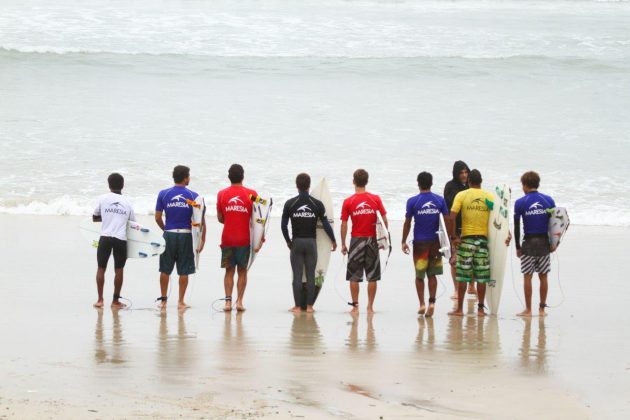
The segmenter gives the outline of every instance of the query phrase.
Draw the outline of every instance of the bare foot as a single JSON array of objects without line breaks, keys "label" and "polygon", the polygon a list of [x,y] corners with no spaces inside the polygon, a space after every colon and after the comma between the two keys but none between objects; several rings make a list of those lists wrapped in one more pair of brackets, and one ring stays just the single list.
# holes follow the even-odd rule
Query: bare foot
[{"label": "bare foot", "polygon": [[368,306],[367,309],[367,313],[370,314],[374,314],[375,312],[373,308],[374,307]]},{"label": "bare foot", "polygon": [[464,317],[464,312],[460,310],[454,310],[450,312],[448,312],[449,317],[450,316]]},{"label": "bare foot", "polygon": [[517,316],[524,317],[532,317],[532,315],[531,310],[525,310],[521,312],[516,314]]},{"label": "bare foot", "polygon": [[539,316],[542,317],[546,317],[547,315],[544,309],[539,309]]},{"label": "bare foot", "polygon": [[239,312],[244,312],[246,310],[242,303],[242,302],[237,301],[236,304],[236,310]]},{"label": "bare foot", "polygon": [[102,299],[99,299],[94,305],[93,303],[93,307],[96,308],[102,308],[104,305],[104,303]]},{"label": "bare foot", "polygon": [[480,317],[485,317],[486,315],[485,310],[480,308],[479,308],[477,312],[477,316]]},{"label": "bare foot", "polygon": [[314,311],[313,306],[307,306],[306,312],[309,313],[314,313]]},{"label": "bare foot", "polygon": [[349,313],[354,315],[355,314],[359,314],[359,309],[358,304],[357,306],[353,306],[352,310],[350,311],[349,312]]},{"label": "bare foot", "polygon": [[113,301],[111,304],[111,308],[116,309],[122,309],[126,307],[127,305],[118,301]]},{"label": "bare foot", "polygon": [[419,311],[418,309],[418,314],[423,315],[424,315],[426,311],[426,307],[425,304],[421,304],[420,307]]},{"label": "bare foot", "polygon": [[425,315],[427,317],[432,317],[435,309],[435,305],[434,303],[430,303]]},{"label": "bare foot", "polygon": [[167,306],[167,301],[161,301],[161,302],[158,306],[161,312],[166,312]]},{"label": "bare foot", "polygon": [[298,313],[302,312],[301,311],[301,308],[298,306],[294,306],[293,308],[289,309],[289,312]]},{"label": "bare foot", "polygon": [[232,310],[232,304],[230,300],[226,300],[225,302],[224,309],[222,309],[226,312],[231,312]]},{"label": "bare foot", "polygon": [[184,310],[190,308],[190,305],[187,305],[185,302],[181,301],[179,302],[178,303],[178,310]]}]

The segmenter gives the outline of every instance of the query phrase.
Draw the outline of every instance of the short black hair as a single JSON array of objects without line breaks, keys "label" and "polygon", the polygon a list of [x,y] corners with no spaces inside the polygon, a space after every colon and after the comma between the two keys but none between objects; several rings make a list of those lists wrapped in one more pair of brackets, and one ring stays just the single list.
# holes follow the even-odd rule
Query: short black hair
[{"label": "short black hair", "polygon": [[353,178],[354,184],[358,187],[362,188],[366,186],[368,182],[369,178],[369,175],[367,171],[363,169],[357,169],[353,174]]},{"label": "short black hair", "polygon": [[482,176],[479,170],[475,169],[472,169],[469,174],[468,181],[470,185],[481,185],[482,181]]},{"label": "short black hair", "polygon": [[239,164],[232,164],[229,169],[228,172],[228,177],[231,183],[233,184],[237,184],[242,182],[244,178],[244,171],[243,167]]},{"label": "short black hair", "polygon": [[309,175],[305,173],[301,173],[297,175],[296,179],[296,183],[297,189],[301,192],[308,191],[310,187],[311,183],[311,179]]},{"label": "short black hair", "polygon": [[540,182],[540,177],[538,173],[534,171],[528,171],[523,174],[521,178],[521,183],[531,189],[538,189]]},{"label": "short black hair", "polygon": [[178,184],[182,183],[185,179],[190,177],[190,168],[186,166],[182,165],[178,165],[174,167],[172,175],[175,183]]},{"label": "short black hair", "polygon": [[124,185],[124,179],[122,175],[118,173],[113,173],[108,176],[108,183],[110,190],[115,191],[119,191],[123,189]]},{"label": "short black hair", "polygon": [[432,174],[425,171],[418,173],[417,179],[418,185],[420,189],[426,190],[431,188],[433,179]]}]

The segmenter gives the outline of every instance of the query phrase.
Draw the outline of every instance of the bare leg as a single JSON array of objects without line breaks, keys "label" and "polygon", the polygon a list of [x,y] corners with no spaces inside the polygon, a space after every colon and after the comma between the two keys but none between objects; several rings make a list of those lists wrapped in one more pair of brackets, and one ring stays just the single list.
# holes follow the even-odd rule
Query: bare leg
[{"label": "bare leg", "polygon": [[313,305],[307,305],[307,307],[306,312],[309,313],[314,313]]},{"label": "bare leg", "polygon": [[452,301],[453,300],[457,300],[458,296],[458,283],[456,280],[456,269],[454,264],[451,264],[450,267],[452,278],[454,288],[453,293],[451,296]]},{"label": "bare leg", "polygon": [[[164,273],[160,273],[160,283],[161,295],[162,297],[166,297],[168,293],[168,288],[170,276],[168,274]],[[163,300],[164,301],[161,301],[160,307],[162,310],[166,310],[167,305],[167,301]]]},{"label": "bare leg", "polygon": [[350,281],[350,289],[352,301],[357,303],[350,312],[351,314],[355,314],[359,313],[358,300],[359,302],[359,282],[357,281]]},{"label": "bare leg", "polygon": [[548,291],[548,275],[539,273],[540,285],[540,301],[539,316],[546,316],[545,309]]},{"label": "bare leg", "polygon": [[[486,288],[486,284],[484,283],[477,283],[477,285],[478,305],[483,305],[485,300]],[[484,316],[486,315],[483,306],[478,306],[477,316]]]},{"label": "bare leg", "polygon": [[[524,274],[524,295],[526,307],[525,310],[516,315],[526,317],[531,317],[532,313],[531,311],[532,291],[532,282],[533,274]],[[541,282],[541,288],[542,286],[542,280]]]},{"label": "bare leg", "polygon": [[[473,281],[474,282],[470,282],[468,285],[467,293],[472,295],[476,295],[478,294],[478,290],[475,287],[475,282]],[[477,286],[479,286],[479,283],[477,283]],[[480,303],[482,303],[481,301]]]},{"label": "bare leg", "polygon": [[103,301],[103,293],[105,278],[105,268],[98,267],[96,275],[96,279],[98,298],[97,302],[93,305],[96,308],[101,308],[104,306]]},{"label": "bare leg", "polygon": [[375,298],[375,297],[377,290],[377,281],[369,281],[368,284],[368,303],[367,310],[368,314],[373,314],[374,312],[373,305]]},{"label": "bare leg", "polygon": [[[114,296],[119,296],[122,288],[123,282],[123,275],[124,269],[120,268],[115,270],[114,287]],[[118,298],[114,298],[111,305],[112,308],[123,308],[127,306],[119,301]]]},{"label": "bare leg", "polygon": [[238,276],[237,289],[237,294],[236,309],[241,312],[246,310],[243,304],[243,300],[246,287],[247,283],[247,268],[243,267],[237,267]]},{"label": "bare leg", "polygon": [[188,284],[188,275],[180,275],[179,278],[179,292],[178,309],[181,309],[180,310],[189,308],[190,306],[185,303],[184,299],[186,291]]},{"label": "bare leg", "polygon": [[429,301],[429,305],[426,314],[427,317],[431,317],[433,315],[435,308],[435,301],[437,286],[437,279],[435,275],[428,276]]},{"label": "bare leg", "polygon": [[[233,292],[234,281],[234,277],[236,268],[232,266],[233,267],[227,267],[225,271],[224,280],[224,289],[226,297],[231,297]],[[232,310],[232,304],[231,300],[225,300],[224,311],[228,312]]]},{"label": "bare leg", "polygon": [[458,291],[457,306],[455,310],[448,313],[448,315],[455,316],[464,316],[463,308],[463,304],[467,287],[467,283],[462,281],[463,282],[458,282]]},{"label": "bare leg", "polygon": [[416,278],[415,282],[416,286],[416,289],[420,305],[418,312],[418,314],[423,315],[425,314],[426,310],[426,308],[424,296],[424,281],[425,280]]}]

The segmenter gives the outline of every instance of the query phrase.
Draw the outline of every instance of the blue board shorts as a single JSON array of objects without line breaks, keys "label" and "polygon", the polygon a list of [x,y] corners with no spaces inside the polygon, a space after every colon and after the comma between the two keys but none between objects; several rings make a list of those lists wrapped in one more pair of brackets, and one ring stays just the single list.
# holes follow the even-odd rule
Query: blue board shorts
[{"label": "blue board shorts", "polygon": [[221,259],[221,268],[229,268],[237,266],[240,268],[247,268],[249,261],[250,256],[251,248],[250,246],[242,246],[240,247],[221,247],[222,254]]},{"label": "blue board shorts", "polygon": [[180,276],[194,274],[195,268],[192,234],[188,233],[164,232],[163,236],[166,243],[165,251],[160,255],[159,272],[171,275],[176,264],[177,272]]}]

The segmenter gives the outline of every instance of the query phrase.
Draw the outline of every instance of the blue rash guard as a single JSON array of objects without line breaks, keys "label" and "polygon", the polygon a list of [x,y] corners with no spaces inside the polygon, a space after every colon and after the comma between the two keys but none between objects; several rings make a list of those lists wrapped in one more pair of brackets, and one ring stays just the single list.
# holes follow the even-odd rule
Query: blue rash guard
[{"label": "blue rash guard", "polygon": [[406,207],[406,219],[414,217],[414,241],[432,241],[438,238],[437,232],[439,229],[439,214],[448,215],[449,211],[444,198],[431,192],[422,192],[417,195],[408,199]]},{"label": "blue rash guard", "polygon": [[532,191],[516,201],[514,207],[514,224],[516,248],[520,249],[521,245],[520,240],[520,219],[523,219],[524,228],[523,228],[525,236],[530,235],[546,235],[548,231],[549,218],[552,210],[556,206],[554,200],[549,196],[536,191]]},{"label": "blue rash guard", "polygon": [[197,193],[182,186],[176,186],[160,191],[156,204],[156,211],[164,212],[166,217],[165,230],[182,229],[191,229],[192,208],[185,200],[194,200],[198,197]]}]

